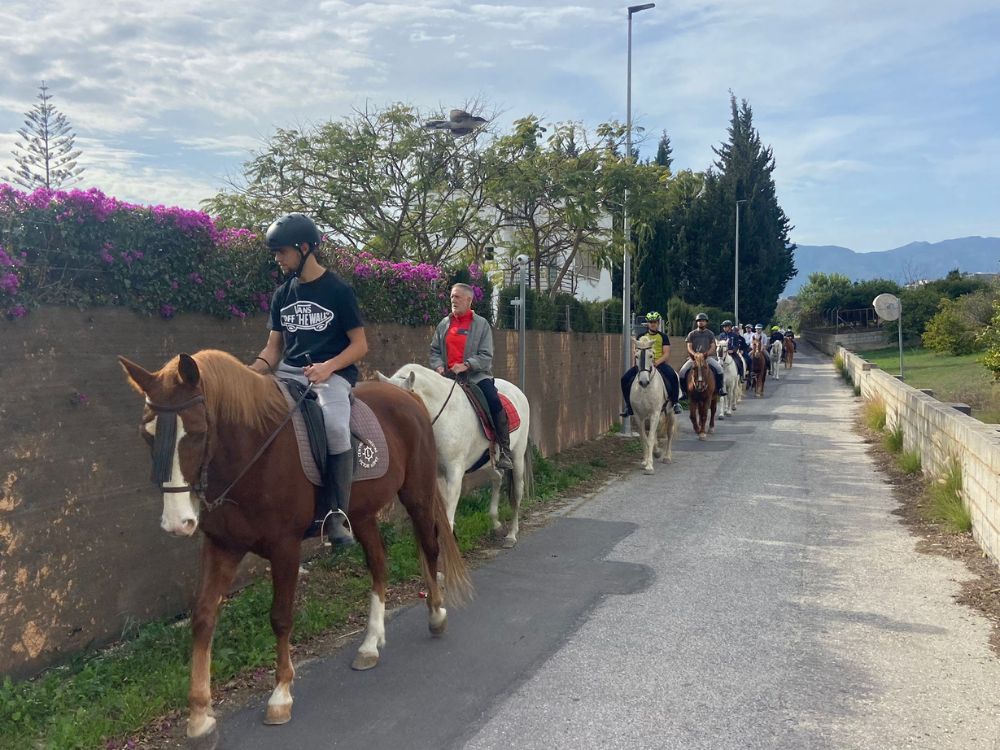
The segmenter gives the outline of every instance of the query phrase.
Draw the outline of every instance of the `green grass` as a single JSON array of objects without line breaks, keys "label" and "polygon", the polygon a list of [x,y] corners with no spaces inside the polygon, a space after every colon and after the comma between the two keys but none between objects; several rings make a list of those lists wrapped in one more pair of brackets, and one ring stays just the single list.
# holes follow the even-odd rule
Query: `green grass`
[{"label": "green grass", "polygon": [[945,471],[929,485],[928,492],[931,502],[931,512],[932,516],[943,522],[954,531],[963,533],[971,531],[972,527],[971,517],[962,500],[963,477],[960,464],[956,461],[952,460]]},{"label": "green grass", "polygon": [[874,398],[866,402],[862,407],[862,417],[866,425],[871,429],[879,431],[884,431],[886,424],[887,414],[885,405],[881,398]]},{"label": "green grass", "polygon": [[[928,388],[934,391],[935,398],[947,402],[963,402],[973,407],[973,417],[988,423],[1000,423],[1000,388],[994,385],[992,374],[981,363],[982,353],[958,356],[938,354],[924,348],[904,347],[903,359],[905,382],[916,388]],[[899,374],[899,351],[897,346],[884,349],[860,353],[864,358],[891,374]]]},{"label": "green grass", "polygon": [[907,451],[900,454],[897,460],[900,468],[904,473],[910,475],[921,473],[921,458],[919,453],[915,451]]},{"label": "green grass", "polygon": [[[81,654],[68,664],[55,668],[32,680],[17,682],[5,677],[0,684],[0,748],[71,750],[94,748],[117,750],[126,746],[121,738],[137,732],[154,720],[186,706],[191,639],[189,622],[164,621],[130,627],[127,640],[109,649]],[[214,686],[240,675],[273,669],[275,642],[269,621],[271,590],[269,579],[258,579],[229,599],[222,608],[214,642],[212,672]],[[325,585],[310,587],[308,577],[299,580],[304,593],[295,611],[293,642],[298,644],[344,624],[352,613],[365,610],[371,583],[358,548],[336,558],[323,557],[315,563],[336,575],[322,577]],[[575,462],[544,458],[534,452],[535,499],[522,503],[524,509],[549,501],[589,479],[609,464],[600,457]],[[487,486],[462,499],[455,518],[455,533],[463,553],[477,547],[493,528],[488,513],[490,492]],[[394,584],[421,578],[421,571],[410,524],[383,524],[390,579]],[[625,450],[639,454],[639,441],[629,441]],[[509,505],[501,503],[502,520],[510,519]]]},{"label": "green grass", "polygon": [[903,445],[903,432],[901,427],[899,425],[893,429],[886,432],[883,438],[883,446],[890,452],[896,454],[902,453]]}]

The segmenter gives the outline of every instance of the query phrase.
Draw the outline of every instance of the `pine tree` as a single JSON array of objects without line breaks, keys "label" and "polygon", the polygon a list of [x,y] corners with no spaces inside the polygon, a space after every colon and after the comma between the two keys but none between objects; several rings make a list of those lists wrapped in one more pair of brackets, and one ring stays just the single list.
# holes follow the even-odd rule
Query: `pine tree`
[{"label": "pine tree", "polygon": [[672,165],[672,149],[667,131],[663,130],[659,141],[654,163],[665,168],[670,169]]},{"label": "pine tree", "polygon": [[85,168],[77,166],[77,159],[82,152],[74,147],[75,136],[66,117],[51,104],[51,96],[43,80],[38,97],[39,101],[25,116],[24,127],[17,129],[23,143],[16,144],[12,152],[17,167],[8,167],[16,183],[29,190],[41,187],[56,189],[76,183]]}]

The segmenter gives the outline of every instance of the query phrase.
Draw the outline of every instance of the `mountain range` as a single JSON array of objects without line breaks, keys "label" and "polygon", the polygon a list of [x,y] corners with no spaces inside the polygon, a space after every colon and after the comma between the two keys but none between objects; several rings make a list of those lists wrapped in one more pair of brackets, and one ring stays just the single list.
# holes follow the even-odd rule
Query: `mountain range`
[{"label": "mountain range", "polygon": [[972,236],[933,243],[913,242],[891,250],[859,253],[844,247],[799,245],[793,254],[798,274],[791,279],[783,292],[783,296],[793,296],[807,281],[810,274],[816,272],[843,274],[854,281],[881,278],[894,280],[902,284],[923,279],[931,280],[944,277],[948,272],[956,268],[965,273],[1000,273],[1000,238]]}]

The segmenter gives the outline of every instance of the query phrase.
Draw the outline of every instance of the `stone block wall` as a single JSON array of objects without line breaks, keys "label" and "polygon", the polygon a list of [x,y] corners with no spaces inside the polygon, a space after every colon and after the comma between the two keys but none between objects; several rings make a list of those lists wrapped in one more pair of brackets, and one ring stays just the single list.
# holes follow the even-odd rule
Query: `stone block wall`
[{"label": "stone block wall", "polygon": [[867,399],[880,398],[886,407],[888,429],[902,428],[904,450],[919,453],[924,474],[932,478],[940,476],[946,469],[949,461],[956,461],[963,471],[963,498],[972,518],[974,536],[984,551],[995,561],[1000,560],[1000,432],[997,425],[985,424],[912,387],[855,354],[841,347],[838,351],[855,384],[860,387],[862,396]]},{"label": "stone block wall", "polygon": [[[138,316],[126,310],[110,308],[85,311],[45,307],[16,322],[0,322],[0,538],[0,674],[27,675],[85,647],[115,639],[129,624],[181,613],[192,604],[200,541],[170,538],[158,528],[162,499],[149,481],[151,463],[148,449],[137,433],[142,398],[128,387],[115,356],[121,354],[153,370],[178,352],[220,347],[249,362],[266,340],[264,317],[227,321],[201,316],[184,316],[168,321]],[[616,335],[527,332],[526,392],[532,408],[531,438],[546,456],[606,433],[618,419],[621,339]],[[389,374],[408,362],[425,362],[432,329],[373,324],[366,329],[371,352],[362,365],[362,378],[372,378],[377,369]],[[517,333],[495,332],[495,375],[518,382]],[[241,580],[252,573],[253,564],[247,564]]]}]

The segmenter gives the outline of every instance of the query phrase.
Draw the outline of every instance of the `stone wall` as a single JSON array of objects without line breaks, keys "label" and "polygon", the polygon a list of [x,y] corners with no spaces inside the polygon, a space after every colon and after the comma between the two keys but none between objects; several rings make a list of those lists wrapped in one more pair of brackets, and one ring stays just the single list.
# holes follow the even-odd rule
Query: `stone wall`
[{"label": "stone wall", "polygon": [[[250,362],[265,342],[264,318],[227,321],[189,315],[169,321],[141,317],[120,309],[75,310],[48,308],[13,323],[0,322],[0,554],[0,674],[26,675],[88,646],[113,640],[130,624],[180,613],[191,606],[198,556],[199,542],[170,538],[158,528],[162,500],[149,481],[151,467],[148,449],[137,434],[142,400],[126,383],[115,355],[122,354],[153,370],[178,352],[220,347]],[[526,391],[532,408],[531,437],[546,456],[606,433],[618,418],[621,339],[616,335],[527,333]],[[431,330],[372,324],[367,330],[371,353],[362,364],[363,377],[373,377],[375,369],[390,373],[407,362],[425,362]],[[517,333],[496,331],[495,375],[517,382]]]},{"label": "stone wall", "polygon": [[837,352],[843,357],[846,368],[865,399],[880,398],[886,407],[888,429],[902,428],[904,450],[919,452],[924,473],[932,478],[941,475],[949,461],[955,461],[961,466],[963,479],[963,499],[971,514],[974,536],[984,551],[995,561],[1000,560],[1000,433],[997,425],[985,424],[910,386],[846,349],[840,348]]},{"label": "stone wall", "polygon": [[[891,345],[896,339],[889,340],[890,334],[884,329],[852,331],[848,330],[837,333],[830,331],[810,330],[806,329],[801,332],[801,337],[821,351],[831,356],[835,355],[839,347],[843,347],[851,351],[867,351],[884,348]],[[894,324],[889,324],[893,326],[891,330],[895,331]]]}]

